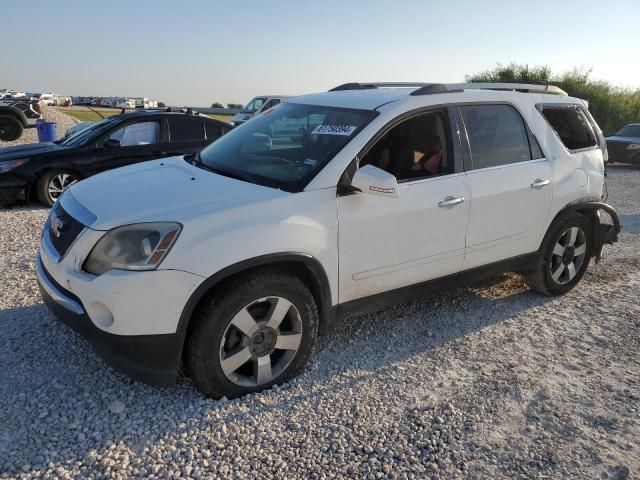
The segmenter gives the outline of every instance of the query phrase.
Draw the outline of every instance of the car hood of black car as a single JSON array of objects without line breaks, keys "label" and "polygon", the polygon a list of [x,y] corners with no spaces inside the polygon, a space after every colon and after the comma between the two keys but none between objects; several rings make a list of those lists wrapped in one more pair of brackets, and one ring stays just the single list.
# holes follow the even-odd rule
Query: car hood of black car
[{"label": "car hood of black car", "polygon": [[14,146],[12,147],[0,148],[0,161],[12,160],[29,157],[46,153],[62,150],[66,148],[54,143],[39,143],[35,144],[29,144]]}]

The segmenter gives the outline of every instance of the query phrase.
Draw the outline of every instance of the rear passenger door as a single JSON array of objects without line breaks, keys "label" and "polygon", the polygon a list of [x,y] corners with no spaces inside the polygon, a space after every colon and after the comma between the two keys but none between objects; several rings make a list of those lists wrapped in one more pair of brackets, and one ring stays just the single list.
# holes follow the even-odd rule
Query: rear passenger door
[{"label": "rear passenger door", "polygon": [[473,268],[535,251],[552,201],[551,165],[543,155],[538,143],[522,116],[514,106],[507,104],[476,104],[459,106],[459,111],[467,134],[465,168],[471,196],[469,221],[467,233],[467,248],[463,269]]},{"label": "rear passenger door", "polygon": [[173,115],[168,118],[168,138],[169,142],[166,148],[168,155],[175,155],[186,154],[200,151],[207,144],[205,136],[205,127],[203,119],[196,116],[184,115]]}]

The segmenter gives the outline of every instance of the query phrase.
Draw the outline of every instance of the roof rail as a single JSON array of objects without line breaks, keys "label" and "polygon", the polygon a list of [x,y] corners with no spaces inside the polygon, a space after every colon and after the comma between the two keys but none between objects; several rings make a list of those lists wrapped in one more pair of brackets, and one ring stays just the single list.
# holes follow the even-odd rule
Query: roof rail
[{"label": "roof rail", "polygon": [[342,84],[329,90],[330,92],[334,91],[353,90],[359,90],[383,88],[390,88],[415,87],[422,87],[429,84],[422,82],[368,82],[364,83],[352,82],[348,83]]},{"label": "roof rail", "polygon": [[353,82],[340,85],[329,90],[331,92],[335,91],[354,90],[363,90],[390,87],[401,87],[418,88],[409,94],[415,96],[442,93],[449,93],[460,92],[471,89],[506,91],[514,91],[526,93],[539,93],[560,95],[567,96],[568,94],[563,90],[556,86],[540,82],[493,82],[471,83],[452,83],[448,84],[436,83],[400,82],[371,82],[363,83]]},{"label": "roof rail", "polygon": [[563,90],[556,86],[544,83],[524,82],[480,82],[478,83],[455,83],[446,85],[450,91],[459,91],[471,89],[490,90],[513,91],[528,93],[536,93],[551,94],[567,96],[568,94]]}]

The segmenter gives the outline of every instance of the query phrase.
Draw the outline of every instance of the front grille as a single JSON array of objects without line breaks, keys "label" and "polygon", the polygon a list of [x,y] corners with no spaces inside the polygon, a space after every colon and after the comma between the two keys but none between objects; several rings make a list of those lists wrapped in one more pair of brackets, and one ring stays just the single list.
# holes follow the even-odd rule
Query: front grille
[{"label": "front grille", "polygon": [[65,255],[69,248],[85,227],[82,223],[78,221],[66,212],[61,205],[60,202],[56,202],[49,216],[47,223],[47,227],[51,243],[60,256]]}]

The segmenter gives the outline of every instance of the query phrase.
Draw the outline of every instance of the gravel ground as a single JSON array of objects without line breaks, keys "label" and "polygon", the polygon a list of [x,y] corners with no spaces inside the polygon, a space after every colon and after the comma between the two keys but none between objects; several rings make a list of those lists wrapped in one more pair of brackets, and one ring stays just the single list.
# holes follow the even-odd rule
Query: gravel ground
[{"label": "gravel ground", "polygon": [[35,284],[32,258],[46,210],[29,208],[0,211],[0,299],[0,478],[107,478],[143,477],[148,478],[526,478],[623,479],[640,476],[640,305],[637,298],[640,291],[640,168],[612,167],[608,182],[611,203],[618,209],[625,229],[617,246],[606,248],[604,261],[590,267],[580,286],[562,298],[546,298],[528,291],[518,275],[506,275],[493,280],[344,321],[332,335],[321,339],[309,368],[296,380],[271,390],[233,400],[214,401],[202,397],[187,378],[181,378],[176,388],[158,389],[136,383],[106,367],[79,336],[54,320],[40,301]]},{"label": "gravel ground", "polygon": [[[57,123],[57,132],[58,138],[63,138],[68,128],[74,126],[77,122],[74,118],[59,111],[54,108],[43,106],[43,120]],[[33,143],[38,143],[38,137],[36,128],[29,128],[24,130],[23,135],[17,140],[8,142],[4,141],[0,141],[0,147],[8,147],[22,144]]]}]

